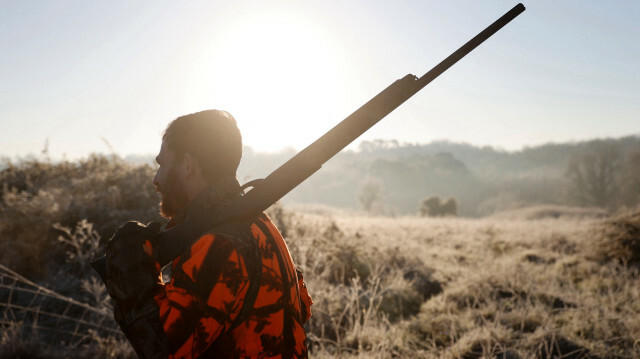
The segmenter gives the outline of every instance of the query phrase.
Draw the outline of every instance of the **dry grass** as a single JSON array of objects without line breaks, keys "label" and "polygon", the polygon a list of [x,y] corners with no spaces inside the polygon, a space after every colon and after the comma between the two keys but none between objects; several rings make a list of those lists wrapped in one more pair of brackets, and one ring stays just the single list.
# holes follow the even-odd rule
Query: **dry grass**
[{"label": "dry grass", "polygon": [[625,265],[629,265],[636,266],[640,264],[640,211],[633,211],[621,214],[603,223],[598,227],[599,233],[595,236],[596,241],[593,254],[596,259],[604,262],[613,260]]},{"label": "dry grass", "polygon": [[105,290],[103,285],[94,281],[87,281],[82,284],[86,291],[100,299],[100,305],[94,306],[74,300],[35,283],[0,264],[0,325],[3,329],[0,339],[0,358],[83,358],[96,355],[121,358],[132,357],[133,353],[116,324],[112,319],[111,309],[105,300]]},{"label": "dry grass", "polygon": [[[601,219],[602,213],[564,208],[558,216],[559,209],[530,209],[484,219],[381,217],[349,212],[298,208],[296,212],[275,207],[269,213],[286,234],[293,257],[302,269],[314,300],[313,315],[307,326],[311,356],[320,358],[640,358],[640,276],[632,256],[622,257],[616,253],[636,254],[638,216],[632,213],[609,219]],[[107,314],[109,303],[101,286],[88,278],[83,279],[81,287],[87,305],[49,290],[1,266],[2,282],[0,308],[5,313],[0,348],[0,357],[127,357],[133,354]],[[89,223],[80,222],[74,230],[57,225],[70,258],[79,261],[76,267],[81,268],[96,238]],[[56,300],[59,316],[44,320],[50,300]],[[68,335],[63,342],[51,338],[55,335]],[[19,292],[23,299],[16,303],[14,294]],[[29,292],[35,299],[24,302]]]},{"label": "dry grass", "polygon": [[[638,358],[640,353],[640,277],[636,267],[610,257],[598,260],[593,255],[604,243],[629,243],[630,232],[625,235],[618,224],[638,224],[635,216],[603,221],[601,211],[557,209],[537,209],[484,219],[438,219],[407,217],[396,218],[361,216],[345,213],[335,216],[327,212],[299,212],[285,219],[292,252],[305,271],[308,284],[315,301],[314,314],[309,325],[313,357],[359,357],[538,358]],[[443,288],[421,297],[425,281]],[[615,235],[601,236],[602,227],[617,228]],[[423,274],[421,283],[409,274],[417,270]],[[385,308],[385,303],[396,303],[394,309]],[[413,310],[416,301],[421,303],[418,310]],[[554,215],[539,215],[545,211]]]}]

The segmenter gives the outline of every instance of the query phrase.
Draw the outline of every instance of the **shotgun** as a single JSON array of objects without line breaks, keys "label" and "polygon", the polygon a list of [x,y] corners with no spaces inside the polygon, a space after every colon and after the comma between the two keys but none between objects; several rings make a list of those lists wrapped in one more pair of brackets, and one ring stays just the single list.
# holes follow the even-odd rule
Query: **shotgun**
[{"label": "shotgun", "polygon": [[[178,256],[205,232],[226,223],[256,216],[265,210],[321,168],[323,164],[407,100],[511,21],[525,10],[524,5],[520,3],[502,16],[421,77],[409,74],[393,83],[310,145],[304,149],[262,180],[253,181],[253,188],[242,196],[236,198],[227,206],[223,206],[212,213],[208,220],[195,219],[189,214],[183,223],[160,233],[154,242],[155,256],[161,266],[165,266]],[[93,268],[99,273],[103,280],[106,278],[106,267],[105,258],[103,257],[92,263]]]}]

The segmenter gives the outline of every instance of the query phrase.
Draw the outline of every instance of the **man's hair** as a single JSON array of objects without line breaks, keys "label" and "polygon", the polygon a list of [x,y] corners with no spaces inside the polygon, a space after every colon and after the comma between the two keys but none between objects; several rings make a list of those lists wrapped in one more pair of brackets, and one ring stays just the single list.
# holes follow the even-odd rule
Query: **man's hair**
[{"label": "man's hair", "polygon": [[163,140],[174,153],[174,158],[180,161],[187,152],[197,160],[205,179],[210,183],[227,176],[235,176],[242,154],[242,142],[241,135],[234,118],[228,112],[219,110],[207,110],[179,117],[171,122],[167,127],[163,135]]}]

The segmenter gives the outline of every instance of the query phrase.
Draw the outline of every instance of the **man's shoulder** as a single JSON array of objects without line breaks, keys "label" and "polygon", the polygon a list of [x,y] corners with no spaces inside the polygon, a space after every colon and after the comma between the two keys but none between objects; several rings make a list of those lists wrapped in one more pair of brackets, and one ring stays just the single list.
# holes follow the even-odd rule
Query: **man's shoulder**
[{"label": "man's shoulder", "polygon": [[269,217],[266,214],[262,213],[251,219],[236,221],[217,226],[206,231],[199,239],[211,240],[211,237],[216,240],[221,239],[226,240],[234,244],[244,244],[248,240],[252,241],[262,236],[260,235],[273,236],[280,236],[279,231]]},{"label": "man's shoulder", "polygon": [[[247,251],[252,251],[256,249],[259,241],[260,233],[266,231],[264,219],[255,218],[249,221],[239,221],[217,226],[206,231],[197,238],[187,249],[185,254],[189,254],[193,255],[198,252],[210,250],[228,246],[238,251],[240,255],[244,256],[248,255]],[[256,225],[259,221],[260,225]]]},{"label": "man's shoulder", "polygon": [[261,214],[250,220],[232,222],[209,229],[197,237],[190,245],[186,247],[180,258],[179,262],[183,262],[193,257],[198,257],[202,260],[215,260],[220,257],[235,252],[246,259],[255,260],[260,261],[260,246],[266,246],[270,238],[279,244],[281,236],[278,230],[268,216],[264,214]]}]

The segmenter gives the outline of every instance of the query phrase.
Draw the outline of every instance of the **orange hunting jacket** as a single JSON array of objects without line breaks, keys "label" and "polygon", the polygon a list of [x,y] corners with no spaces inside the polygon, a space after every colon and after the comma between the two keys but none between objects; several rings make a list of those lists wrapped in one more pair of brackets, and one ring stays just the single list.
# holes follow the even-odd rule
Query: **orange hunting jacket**
[{"label": "orange hunting jacket", "polygon": [[249,225],[251,239],[257,241],[262,264],[259,286],[254,286],[253,291],[257,293],[252,309],[240,316],[240,322],[234,322],[239,315],[254,276],[250,275],[247,269],[251,267],[233,239],[221,234],[207,234],[202,236],[180,257],[172,263],[172,278],[154,298],[159,308],[160,318],[169,343],[170,358],[307,358],[306,335],[303,325],[310,316],[311,299],[304,284],[301,271],[297,271],[283,238],[268,217],[262,214]]}]

